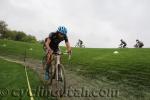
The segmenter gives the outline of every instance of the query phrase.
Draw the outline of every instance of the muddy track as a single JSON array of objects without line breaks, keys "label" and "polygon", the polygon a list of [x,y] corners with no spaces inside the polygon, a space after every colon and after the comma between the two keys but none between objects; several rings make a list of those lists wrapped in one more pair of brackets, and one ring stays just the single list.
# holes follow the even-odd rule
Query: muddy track
[{"label": "muddy track", "polygon": [[[113,97],[113,98],[94,95],[93,94],[92,88],[93,89],[95,90],[103,87],[109,87],[109,85],[107,83],[105,84],[99,81],[94,80],[90,79],[92,80],[86,78],[82,76],[80,76],[73,72],[74,71],[65,70],[65,74],[67,83],[67,91],[65,95],[62,97],[58,99],[61,100],[114,100],[118,99],[119,100],[119,98]],[[27,67],[32,69],[37,72],[41,80],[44,82],[43,78],[44,76],[44,72],[42,66],[42,62],[40,60],[26,59],[26,63],[24,63],[25,62],[17,59],[14,59],[3,57],[0,56],[0,58],[4,59],[8,61],[19,63],[24,65],[25,64]],[[122,98],[121,98],[121,100],[127,100]]]}]

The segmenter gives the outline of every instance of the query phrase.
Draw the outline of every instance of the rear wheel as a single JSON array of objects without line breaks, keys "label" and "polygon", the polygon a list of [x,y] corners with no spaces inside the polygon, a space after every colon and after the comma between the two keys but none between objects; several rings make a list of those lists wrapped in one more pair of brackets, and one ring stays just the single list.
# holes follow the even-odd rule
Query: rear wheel
[{"label": "rear wheel", "polygon": [[77,43],[75,46],[75,47],[79,47]]},{"label": "rear wheel", "polygon": [[46,67],[47,56],[45,55],[42,59],[42,66],[44,70]]},{"label": "rear wheel", "polygon": [[50,77],[48,83],[51,87],[53,87],[52,84],[53,86],[53,82],[55,79],[56,68],[55,67],[52,63],[49,69],[49,75]]},{"label": "rear wheel", "polygon": [[46,54],[42,59],[42,69],[43,67],[42,74],[42,79],[44,83],[45,85],[46,83],[45,78],[44,80],[45,75],[46,63],[47,59]]},{"label": "rear wheel", "polygon": [[82,48],[85,48],[84,44],[83,46],[82,44]]}]

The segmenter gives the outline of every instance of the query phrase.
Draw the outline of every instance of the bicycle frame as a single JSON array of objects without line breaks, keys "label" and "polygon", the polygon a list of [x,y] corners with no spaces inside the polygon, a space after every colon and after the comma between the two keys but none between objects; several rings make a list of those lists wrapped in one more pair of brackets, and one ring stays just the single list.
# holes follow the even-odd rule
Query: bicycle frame
[{"label": "bicycle frame", "polygon": [[[59,71],[60,71],[59,66],[61,63],[61,55],[63,54],[55,53],[51,55],[55,58],[53,60],[55,61],[54,68],[56,70],[53,70],[57,73],[55,73],[56,77],[57,82],[58,81],[59,75]],[[60,74],[62,77],[62,72],[60,72]]]},{"label": "bicycle frame", "polygon": [[54,54],[54,58],[55,56],[56,58],[55,57],[56,61],[55,67],[56,71],[56,79],[58,82],[59,69],[58,67],[60,63],[60,57],[61,59],[60,55],[56,54]]},{"label": "bicycle frame", "polygon": [[[60,94],[58,94],[59,96],[64,95],[62,94],[66,92],[66,81],[64,67],[61,63],[61,55],[65,55],[69,53],[66,52],[62,53],[60,52],[56,53],[58,52],[54,52],[50,58],[51,60],[51,67],[49,69],[50,74],[49,72],[50,76],[51,75],[50,79],[46,82],[47,86],[49,86],[52,90],[56,91],[54,90],[60,90]],[[71,58],[71,54],[69,54],[68,60],[72,59]],[[44,56],[43,59],[43,61],[46,60],[46,56]],[[46,63],[46,61],[42,63],[44,64],[43,66],[47,65],[43,63]]]}]

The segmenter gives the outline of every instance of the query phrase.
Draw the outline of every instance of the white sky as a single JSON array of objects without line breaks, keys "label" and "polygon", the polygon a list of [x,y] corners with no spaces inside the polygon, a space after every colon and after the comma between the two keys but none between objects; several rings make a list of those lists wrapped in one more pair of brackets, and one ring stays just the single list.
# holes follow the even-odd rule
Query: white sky
[{"label": "white sky", "polygon": [[44,39],[51,32],[55,31],[59,25],[63,25],[67,27],[69,32],[68,31],[68,36],[72,46],[74,46],[76,42],[79,38],[82,39],[87,47],[101,47],[105,48],[110,47],[117,47],[120,42],[120,39],[123,38],[127,43],[129,47],[133,47],[137,38],[144,42],[145,47],[150,47],[150,0],[0,0],[0,20],[6,21],[10,29],[14,30],[18,30],[26,32],[27,34],[31,34],[37,37],[37,39]]}]

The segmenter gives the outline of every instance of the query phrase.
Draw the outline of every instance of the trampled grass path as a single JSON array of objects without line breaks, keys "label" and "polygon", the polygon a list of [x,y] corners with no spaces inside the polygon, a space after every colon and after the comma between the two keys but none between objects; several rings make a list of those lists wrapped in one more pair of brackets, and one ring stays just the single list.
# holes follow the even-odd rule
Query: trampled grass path
[{"label": "trampled grass path", "polygon": [[[107,97],[103,97],[99,96],[97,97],[93,97],[95,96],[89,93],[92,92],[92,89],[98,90],[100,88],[98,87],[102,85],[104,86],[104,84],[99,81],[97,81],[89,80],[83,77],[84,76],[79,76],[77,75],[73,72],[65,69],[65,73],[67,82],[67,94],[63,97],[58,99],[61,100],[111,100]],[[42,68],[41,65],[40,61],[31,61],[31,58],[30,60],[26,60],[26,63],[23,62],[25,61],[21,61],[17,59],[7,58],[9,57],[0,56],[0,58],[7,61],[16,63],[24,65],[26,64],[27,68],[30,68],[36,71],[39,75],[40,79],[44,82],[43,77],[44,77],[44,73]],[[76,90],[82,90],[83,88],[88,91],[89,94],[85,95],[82,96],[81,94],[77,94]],[[121,99],[118,95],[118,97],[114,97],[112,98],[110,99],[113,100],[126,100],[125,98],[121,97]],[[105,84],[106,87],[108,85],[106,84]]]}]

